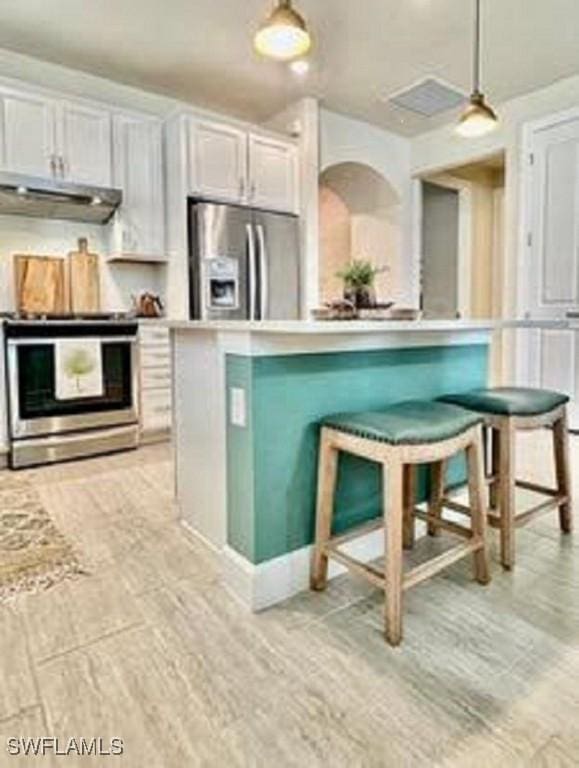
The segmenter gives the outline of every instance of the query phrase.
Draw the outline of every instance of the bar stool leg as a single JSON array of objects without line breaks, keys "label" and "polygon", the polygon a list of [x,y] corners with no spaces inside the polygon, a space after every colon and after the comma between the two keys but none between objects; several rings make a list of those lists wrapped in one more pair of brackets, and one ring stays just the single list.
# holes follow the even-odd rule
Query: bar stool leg
[{"label": "bar stool leg", "polygon": [[500,463],[500,438],[499,431],[492,428],[488,428],[491,442],[491,473],[494,479],[489,486],[489,506],[491,510],[496,510],[498,506],[498,494]]},{"label": "bar stool leg", "polygon": [[402,636],[402,599],[403,565],[402,555],[403,541],[403,466],[401,462],[395,460],[383,463],[383,511],[385,519],[386,542],[385,587],[385,636],[390,645],[395,646],[401,642]]},{"label": "bar stool leg", "polygon": [[415,521],[414,510],[416,490],[416,469],[414,465],[406,464],[403,470],[403,479],[404,487],[403,491],[404,499],[403,545],[405,549],[412,549],[415,542]]},{"label": "bar stool leg", "polygon": [[514,566],[515,560],[515,474],[516,468],[515,431],[509,418],[505,417],[502,422],[497,434],[499,442],[499,470],[498,499],[500,515],[500,538],[501,562],[504,568],[509,570]]},{"label": "bar stool leg", "polygon": [[560,505],[559,510],[560,525],[561,529],[564,533],[570,533],[572,530],[572,505],[571,501],[572,491],[570,471],[569,444],[569,438],[567,422],[567,415],[565,411],[563,416],[555,422],[553,430],[553,436],[556,474],[557,486],[559,494],[566,496],[567,500]]},{"label": "bar stool leg", "polygon": [[479,438],[469,445],[466,451],[467,457],[469,493],[469,500],[471,511],[472,536],[476,540],[480,541],[482,545],[474,554],[474,568],[476,580],[482,584],[487,584],[490,580],[487,547],[487,511],[485,503],[485,487],[482,439],[479,432]]},{"label": "bar stool leg", "polygon": [[[430,465],[430,493],[428,509],[429,515],[434,517],[440,519],[442,515],[442,505],[445,489],[446,461],[438,461]],[[428,534],[431,536],[438,536],[440,532],[440,528],[433,522],[428,522],[427,527]]]},{"label": "bar stool leg", "polygon": [[324,544],[329,541],[331,534],[334,500],[337,477],[338,459],[338,451],[333,445],[326,429],[322,429],[319,455],[315,544],[311,576],[311,588],[315,590],[324,590],[327,584],[328,558],[323,549]]}]

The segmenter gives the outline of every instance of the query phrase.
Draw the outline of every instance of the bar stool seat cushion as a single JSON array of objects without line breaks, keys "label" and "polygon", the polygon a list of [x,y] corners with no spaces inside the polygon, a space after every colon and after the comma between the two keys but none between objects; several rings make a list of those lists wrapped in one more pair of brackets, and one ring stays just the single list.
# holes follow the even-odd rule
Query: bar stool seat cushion
[{"label": "bar stool seat cushion", "polygon": [[440,442],[454,437],[481,422],[482,418],[471,411],[445,403],[433,401],[406,401],[379,411],[334,414],[323,418],[322,425],[363,438],[393,445],[413,445]]},{"label": "bar stool seat cushion", "polygon": [[498,388],[480,389],[461,394],[452,394],[440,398],[441,402],[454,404],[477,412],[511,416],[526,416],[541,415],[567,403],[569,399],[567,395],[554,391],[534,388],[512,387],[500,387]]}]

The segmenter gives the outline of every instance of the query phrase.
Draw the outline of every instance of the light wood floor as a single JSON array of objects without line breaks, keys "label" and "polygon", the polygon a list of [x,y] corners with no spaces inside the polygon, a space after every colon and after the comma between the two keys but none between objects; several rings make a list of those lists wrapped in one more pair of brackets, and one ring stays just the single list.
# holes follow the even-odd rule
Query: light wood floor
[{"label": "light wood floor", "polygon": [[[471,580],[470,563],[460,563],[405,596],[405,641],[394,651],[382,640],[382,596],[365,585],[342,576],[323,594],[305,594],[260,615],[249,615],[222,587],[214,555],[178,527],[172,503],[172,473],[169,449],[161,445],[130,454],[27,471],[57,524],[75,542],[91,574],[0,609],[0,767],[19,763],[3,753],[7,736],[121,737],[126,753],[114,763],[139,768],[206,766],[421,766],[579,766],[579,534],[561,539],[553,515],[518,533],[518,567],[505,574],[494,561],[492,585],[484,589]],[[525,436],[521,462],[541,480],[549,476],[546,435]],[[59,759],[55,765],[104,764],[103,758]],[[579,439],[573,439],[574,478],[579,470]],[[424,539],[418,543],[419,552],[441,544]],[[21,764],[51,766],[50,759],[37,758]]]}]

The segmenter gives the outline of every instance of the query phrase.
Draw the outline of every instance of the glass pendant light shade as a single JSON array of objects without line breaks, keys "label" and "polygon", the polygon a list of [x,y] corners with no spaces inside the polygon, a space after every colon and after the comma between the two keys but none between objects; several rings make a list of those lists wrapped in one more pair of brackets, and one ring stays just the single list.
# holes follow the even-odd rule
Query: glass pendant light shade
[{"label": "glass pendant light shade", "polygon": [[498,118],[491,106],[486,103],[484,95],[480,90],[481,72],[481,56],[480,51],[481,35],[480,0],[475,0],[475,18],[473,64],[473,90],[468,105],[463,112],[455,129],[456,133],[463,137],[472,138],[483,136],[496,128],[498,124]]},{"label": "glass pendant light shade", "polygon": [[461,116],[455,130],[460,135],[467,138],[473,138],[482,136],[494,130],[498,125],[498,118],[495,112],[485,101],[483,94],[479,93],[472,93],[469,104],[464,111]]},{"label": "glass pendant light shade", "polygon": [[291,6],[290,0],[280,0],[279,4],[261,26],[254,37],[254,45],[257,52],[264,57],[271,58],[281,61],[288,61],[304,55],[310,50],[312,41],[304,19]]}]

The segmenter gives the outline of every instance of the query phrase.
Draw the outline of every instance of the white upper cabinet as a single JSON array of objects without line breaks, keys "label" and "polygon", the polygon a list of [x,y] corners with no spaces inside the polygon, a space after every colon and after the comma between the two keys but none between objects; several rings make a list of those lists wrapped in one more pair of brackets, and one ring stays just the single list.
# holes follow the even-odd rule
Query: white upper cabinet
[{"label": "white upper cabinet", "polygon": [[162,127],[159,120],[127,114],[115,116],[113,125],[114,147],[114,164],[113,185],[123,190],[123,201],[113,223],[113,242],[111,246],[111,258],[140,261],[165,261],[164,214],[164,204],[162,170]]},{"label": "white upper cabinet", "polygon": [[246,193],[247,160],[246,133],[235,127],[219,123],[191,120],[190,125],[189,147],[190,167],[190,191],[205,197],[243,203]]},{"label": "white upper cabinet", "polygon": [[256,207],[291,212],[297,212],[297,192],[298,160],[297,147],[293,144],[253,133],[249,137],[249,203]]},{"label": "white upper cabinet", "polygon": [[189,122],[189,190],[191,194],[214,200],[244,204],[266,209],[288,212],[298,212],[298,153],[295,143],[255,132],[249,132],[236,126],[191,118]]},{"label": "white upper cabinet", "polygon": [[528,274],[529,285],[528,308],[533,316],[559,317],[571,310],[579,310],[579,116],[536,131],[533,136],[528,192],[530,217],[528,242],[532,267]]},{"label": "white upper cabinet", "polygon": [[55,149],[55,105],[51,101],[32,95],[8,92],[0,93],[1,115],[0,129],[3,151],[1,160],[4,170],[33,176],[52,177],[55,171],[56,154]]},{"label": "white upper cabinet", "polygon": [[50,98],[30,92],[7,89],[0,91],[1,114],[0,121],[0,131],[3,141],[2,166],[6,171],[97,186],[109,186],[111,182],[111,113],[106,110],[71,101]]},{"label": "white upper cabinet", "polygon": [[65,179],[76,183],[106,187],[111,185],[112,163],[111,138],[111,113],[107,110],[90,107],[72,102],[62,102],[58,111],[57,136],[59,149],[58,158],[60,175]]}]

